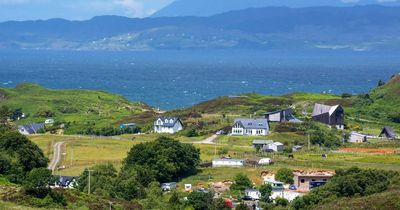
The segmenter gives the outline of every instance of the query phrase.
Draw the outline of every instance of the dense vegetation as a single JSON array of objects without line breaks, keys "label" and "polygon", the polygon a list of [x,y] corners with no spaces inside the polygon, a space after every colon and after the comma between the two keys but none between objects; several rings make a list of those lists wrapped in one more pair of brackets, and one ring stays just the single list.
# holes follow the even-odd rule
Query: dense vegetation
[{"label": "dense vegetation", "polygon": [[333,201],[343,197],[361,197],[383,192],[387,190],[391,182],[398,178],[399,174],[396,172],[376,170],[363,170],[355,167],[347,170],[337,170],[335,176],[325,185],[314,190],[310,193],[302,197],[296,198],[292,205],[296,209],[309,209],[319,204]]}]

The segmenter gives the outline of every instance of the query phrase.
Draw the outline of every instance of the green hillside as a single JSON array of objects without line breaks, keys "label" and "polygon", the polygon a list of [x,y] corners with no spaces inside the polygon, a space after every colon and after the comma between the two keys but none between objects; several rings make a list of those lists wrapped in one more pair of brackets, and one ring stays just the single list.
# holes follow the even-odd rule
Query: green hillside
[{"label": "green hillside", "polygon": [[45,119],[51,118],[57,121],[69,124],[69,126],[66,130],[67,133],[74,133],[87,127],[100,128],[110,126],[114,126],[121,119],[127,116],[141,113],[143,109],[149,108],[145,105],[140,103],[132,103],[123,97],[101,91],[77,90],[55,90],[47,89],[37,85],[31,84],[21,84],[12,89],[4,88],[0,88],[0,105],[5,105],[12,110],[22,108],[22,112],[26,114],[28,118],[15,122],[18,124],[22,124],[34,122],[44,122]]}]

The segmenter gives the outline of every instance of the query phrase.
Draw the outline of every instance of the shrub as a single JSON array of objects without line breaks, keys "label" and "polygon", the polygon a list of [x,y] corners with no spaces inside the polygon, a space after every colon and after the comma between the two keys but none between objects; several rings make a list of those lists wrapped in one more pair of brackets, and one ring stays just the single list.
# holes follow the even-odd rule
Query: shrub
[{"label": "shrub", "polygon": [[28,173],[28,175],[24,181],[23,186],[24,189],[27,194],[32,195],[38,198],[43,198],[47,196],[50,191],[50,189],[47,184],[51,181],[52,177],[51,171],[45,168],[36,168],[34,169]]},{"label": "shrub", "polygon": [[286,168],[282,168],[278,170],[275,176],[276,180],[286,183],[292,184],[293,182],[293,178],[294,176],[292,170]]},{"label": "shrub", "polygon": [[251,181],[248,177],[248,176],[242,173],[238,173],[240,174],[237,174],[234,180],[234,182],[230,187],[231,190],[236,191],[243,191],[248,188],[252,188],[253,187],[253,183]]}]

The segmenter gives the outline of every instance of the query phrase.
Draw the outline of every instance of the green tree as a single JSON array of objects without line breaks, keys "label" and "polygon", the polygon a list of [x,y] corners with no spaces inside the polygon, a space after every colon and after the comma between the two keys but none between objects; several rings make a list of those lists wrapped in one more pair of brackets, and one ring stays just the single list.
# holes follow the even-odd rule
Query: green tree
[{"label": "green tree", "polygon": [[167,204],[163,201],[163,193],[161,188],[160,183],[156,182],[152,182],[146,190],[146,198],[140,201],[140,202],[144,209],[155,209],[160,210],[165,209],[167,208]]},{"label": "green tree", "polygon": [[1,106],[0,109],[0,124],[5,125],[8,123],[8,119],[10,118],[11,113],[10,109],[6,106]]},{"label": "green tree", "polygon": [[182,203],[181,199],[179,195],[179,192],[177,190],[174,190],[171,192],[171,196],[168,201],[169,207],[169,209],[176,210],[184,209],[183,208],[183,201]]},{"label": "green tree", "polygon": [[213,194],[209,192],[208,193],[195,191],[191,193],[190,193],[187,198],[188,200],[188,204],[192,206],[195,210],[207,210],[212,208],[213,204]]},{"label": "green tree", "polygon": [[275,199],[275,202],[277,206],[281,206],[285,207],[288,206],[289,203],[287,199],[279,197]]},{"label": "green tree", "polygon": [[89,171],[90,169],[90,192],[96,195],[103,196],[110,196],[112,193],[115,186],[117,176],[117,172],[113,165],[108,164],[106,165],[97,165],[89,169],[86,169],[80,176],[78,180],[78,189],[84,192],[88,192],[89,188]]},{"label": "green tree", "polygon": [[280,168],[277,172],[275,176],[275,179],[282,182],[292,184],[293,182],[293,178],[294,176],[292,170],[285,168]]},{"label": "green tree", "polygon": [[249,210],[249,208],[246,204],[242,202],[241,204],[240,202],[240,204],[236,206],[235,210]]},{"label": "green tree", "polygon": [[200,155],[199,150],[192,145],[188,144],[184,144],[170,138],[162,137],[154,141],[140,144],[133,146],[129,152],[127,157],[124,161],[123,168],[130,166],[140,166],[145,167],[150,170],[154,174],[157,181],[162,182],[172,181],[198,172],[196,168],[200,161]]},{"label": "green tree", "polygon": [[49,182],[52,180],[52,176],[51,171],[45,168],[36,168],[31,171],[28,174],[25,180],[24,179],[23,187],[26,193],[34,196],[39,198],[43,198],[47,196],[50,191],[50,189],[48,186]]},{"label": "green tree", "polygon": [[248,188],[252,188],[253,187],[253,183],[252,182],[248,177],[248,176],[242,173],[240,173],[235,176],[234,182],[231,186],[230,189],[234,191],[243,191]]},{"label": "green tree", "polygon": [[261,196],[260,201],[265,202],[270,202],[270,198],[272,191],[272,186],[269,184],[264,184],[259,187],[259,192],[260,190]]}]

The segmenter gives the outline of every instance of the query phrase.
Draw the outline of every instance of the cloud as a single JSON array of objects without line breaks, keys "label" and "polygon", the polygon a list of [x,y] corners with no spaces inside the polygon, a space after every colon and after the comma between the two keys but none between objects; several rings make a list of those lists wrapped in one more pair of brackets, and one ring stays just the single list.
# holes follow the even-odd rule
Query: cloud
[{"label": "cloud", "polygon": [[154,9],[152,8],[145,7],[145,3],[144,5],[143,1],[137,0],[114,0],[114,4],[121,6],[126,10],[127,14],[127,15],[135,17],[143,17],[151,15],[153,12],[154,14]]}]

